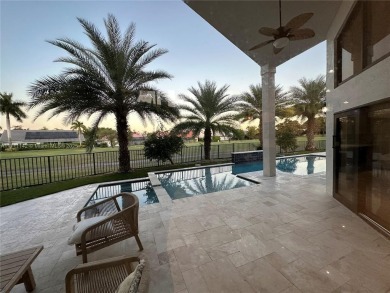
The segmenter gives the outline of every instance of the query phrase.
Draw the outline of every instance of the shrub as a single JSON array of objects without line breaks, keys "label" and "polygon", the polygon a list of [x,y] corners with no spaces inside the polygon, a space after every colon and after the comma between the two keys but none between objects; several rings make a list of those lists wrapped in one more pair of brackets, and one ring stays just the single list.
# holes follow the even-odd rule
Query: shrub
[{"label": "shrub", "polygon": [[184,142],[182,138],[177,136],[173,134],[169,134],[160,132],[149,134],[145,142],[144,149],[145,157],[150,160],[154,159],[162,162],[169,161],[173,164],[172,156],[177,153],[180,152],[184,145]]},{"label": "shrub", "polygon": [[212,142],[220,142],[220,136],[213,136],[212,138]]},{"label": "shrub", "polygon": [[18,151],[18,148],[14,147],[5,147],[4,151],[7,152],[14,152]]},{"label": "shrub", "polygon": [[106,142],[101,142],[100,144],[99,142],[97,146],[103,148],[108,148],[108,143]]},{"label": "shrub", "polygon": [[276,144],[279,145],[283,152],[287,152],[289,151],[293,152],[298,147],[296,138],[298,134],[298,130],[296,126],[296,121],[294,121],[286,120],[285,122],[280,124],[277,126],[276,135]]}]

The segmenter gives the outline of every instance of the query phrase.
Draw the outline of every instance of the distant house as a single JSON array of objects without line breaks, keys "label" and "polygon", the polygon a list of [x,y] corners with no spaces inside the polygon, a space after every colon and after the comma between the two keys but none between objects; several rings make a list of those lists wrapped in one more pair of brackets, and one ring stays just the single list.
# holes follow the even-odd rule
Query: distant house
[{"label": "distant house", "polygon": [[130,144],[135,145],[139,145],[144,144],[146,137],[141,134],[137,132],[132,132],[132,139],[130,143]]},{"label": "distant house", "polygon": [[[218,132],[215,133],[212,133],[212,137],[219,137],[219,141],[229,141],[231,137],[225,136],[222,134]],[[202,131],[199,135],[198,139],[201,138],[199,139],[204,139],[204,131]]]},{"label": "distant house", "polygon": [[[12,138],[12,145],[27,144],[31,144],[54,143],[68,143],[79,142],[79,136],[77,131],[69,130],[11,130]],[[8,144],[8,137],[7,130],[5,130],[2,135],[0,139],[0,143],[4,144]],[[83,134],[81,134],[81,141],[85,141]]]}]

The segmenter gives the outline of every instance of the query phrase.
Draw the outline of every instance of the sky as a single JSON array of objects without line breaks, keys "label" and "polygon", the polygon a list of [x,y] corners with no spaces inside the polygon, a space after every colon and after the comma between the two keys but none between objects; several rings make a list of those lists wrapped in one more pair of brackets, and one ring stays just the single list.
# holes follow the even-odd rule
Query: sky
[{"label": "sky", "polygon": [[[65,37],[81,42],[86,46],[90,44],[79,23],[77,17],[91,21],[104,33],[103,19],[110,13],[117,18],[123,31],[133,21],[136,25],[136,38],[145,40],[170,51],[150,64],[149,69],[162,69],[174,76],[171,80],[160,81],[157,86],[175,102],[179,101],[178,94],[188,94],[188,88],[208,79],[216,82],[219,87],[225,84],[230,85],[228,94],[238,94],[247,90],[250,84],[261,83],[260,67],[191,9],[182,1],[6,1],[1,0],[0,5],[0,34],[0,92],[12,92],[14,97],[27,103],[31,100],[27,91],[32,82],[45,76],[59,74],[66,64],[53,61],[66,55],[65,51],[45,41]],[[286,90],[295,85],[300,77],[313,78],[326,72],[326,48],[324,42],[277,67],[276,82]],[[49,115],[43,115],[34,121],[36,111],[32,109],[27,112],[28,118],[20,123],[11,118],[11,125],[21,125],[25,128],[38,129],[45,127],[49,129],[69,129],[70,125],[64,125],[61,115],[48,120]],[[135,117],[130,115],[130,127],[136,131],[152,131],[159,126],[150,124],[144,125]],[[115,128],[115,116],[110,116],[102,122],[101,126]],[[88,126],[92,124],[93,118],[84,117],[80,119]],[[5,130],[5,119],[2,115],[0,119],[0,126]]]}]

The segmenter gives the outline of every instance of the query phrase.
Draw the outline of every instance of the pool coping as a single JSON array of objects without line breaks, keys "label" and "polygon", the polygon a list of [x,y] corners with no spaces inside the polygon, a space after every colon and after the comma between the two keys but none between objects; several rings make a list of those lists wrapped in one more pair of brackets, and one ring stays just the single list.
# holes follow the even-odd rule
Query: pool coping
[{"label": "pool coping", "polygon": [[[173,203],[175,199],[172,199],[164,187],[162,187],[161,183],[157,176],[159,174],[179,172],[186,171],[201,169],[208,168],[214,168],[228,166],[232,166],[236,164],[234,163],[224,163],[222,164],[217,164],[200,166],[190,167],[179,169],[166,170],[154,172],[149,172],[148,174],[149,178],[153,178],[153,180],[156,180],[160,183],[155,182],[156,184],[157,185],[152,185],[159,200],[160,204],[165,205],[173,204]],[[231,174],[233,175],[240,179],[248,181],[255,184],[260,184],[262,183],[258,181],[251,178],[252,179],[250,179],[236,175],[237,174]],[[202,194],[200,195],[205,195],[214,193],[216,192],[212,192],[210,193]],[[191,197],[193,196],[188,196]]]},{"label": "pool coping", "polygon": [[92,193],[92,194],[88,199],[85,204],[84,206],[85,208],[90,201],[99,188],[102,187],[113,185],[117,185],[123,183],[130,183],[137,182],[150,181],[148,177],[141,177],[143,178],[127,179],[115,181],[105,182],[100,184],[100,182],[95,189]]},{"label": "pool coping", "polygon": [[234,165],[236,163],[225,163],[221,164],[206,165],[200,166],[190,167],[179,169],[164,170],[160,171],[147,173],[150,174],[159,174],[168,173],[179,172],[183,171],[199,169],[208,168],[218,167]]}]

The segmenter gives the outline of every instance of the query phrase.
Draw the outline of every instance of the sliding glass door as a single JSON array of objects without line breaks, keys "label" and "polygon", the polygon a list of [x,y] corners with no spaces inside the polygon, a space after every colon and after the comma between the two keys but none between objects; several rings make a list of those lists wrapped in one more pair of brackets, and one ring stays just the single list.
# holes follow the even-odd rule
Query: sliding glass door
[{"label": "sliding glass door", "polygon": [[383,227],[390,230],[390,101],[386,100],[381,103],[352,110],[335,115],[334,158],[334,197],[355,212],[363,214]]}]

